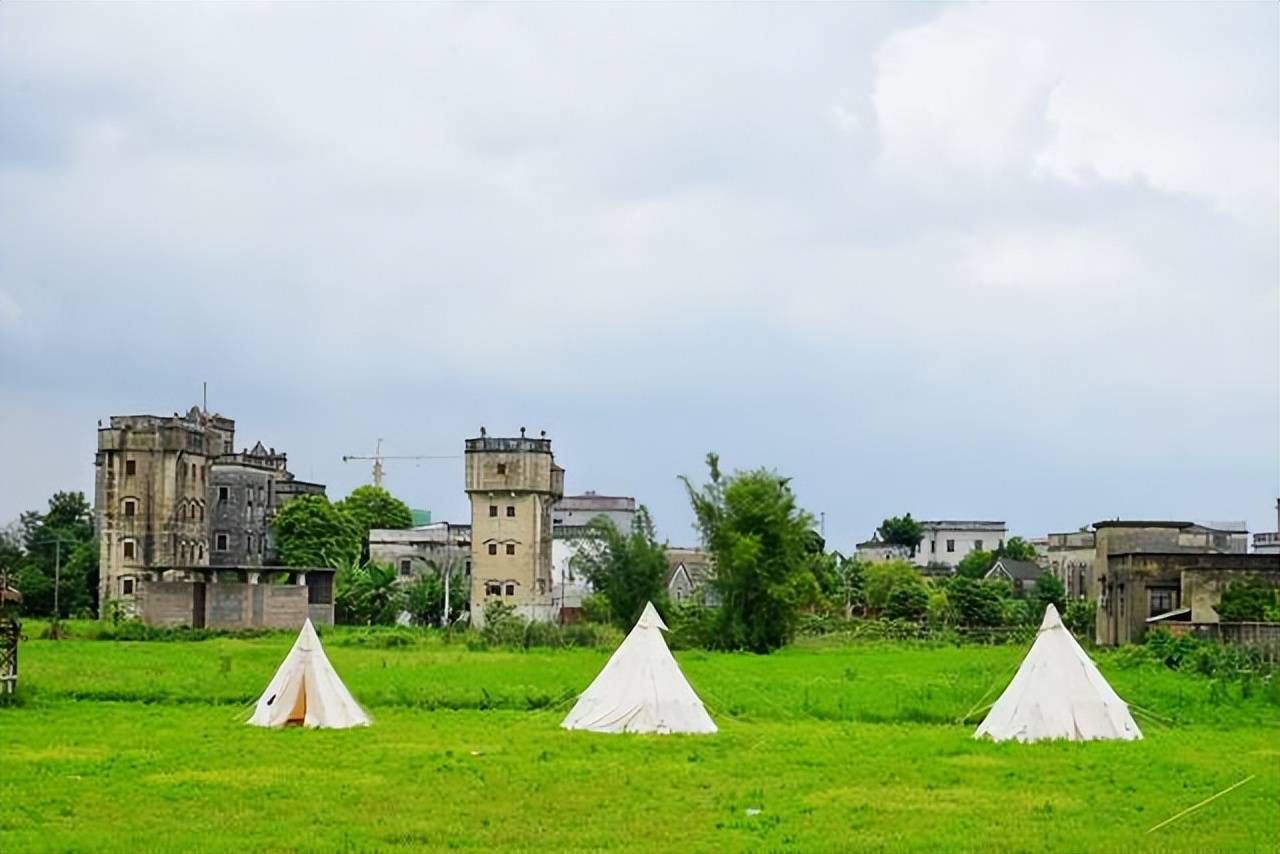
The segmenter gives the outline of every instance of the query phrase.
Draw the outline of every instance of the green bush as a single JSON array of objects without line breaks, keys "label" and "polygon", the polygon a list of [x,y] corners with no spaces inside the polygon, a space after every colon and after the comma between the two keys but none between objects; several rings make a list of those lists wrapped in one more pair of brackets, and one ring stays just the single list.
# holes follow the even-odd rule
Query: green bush
[{"label": "green bush", "polygon": [[885,606],[882,610],[883,616],[890,620],[919,620],[925,616],[928,606],[929,592],[922,583],[899,586],[892,591]]},{"label": "green bush", "polygon": [[1271,588],[1255,575],[1244,579],[1231,582],[1223,593],[1220,601],[1215,609],[1223,622],[1262,622],[1275,617],[1274,611],[1280,610],[1280,589]]},{"label": "green bush", "polygon": [[715,629],[718,617],[715,609],[702,607],[694,603],[684,602],[672,605],[667,623],[669,630],[667,636],[669,646],[674,649],[712,648],[715,640]]}]

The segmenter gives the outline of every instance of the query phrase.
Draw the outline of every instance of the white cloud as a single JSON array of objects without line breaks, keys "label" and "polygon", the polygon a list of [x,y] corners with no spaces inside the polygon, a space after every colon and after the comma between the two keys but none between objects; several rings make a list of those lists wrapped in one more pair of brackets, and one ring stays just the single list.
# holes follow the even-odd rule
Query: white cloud
[{"label": "white cloud", "polygon": [[1280,145],[1277,141],[1275,54],[1266,34],[1276,35],[1274,6],[1261,29],[1256,15],[1238,15],[1239,8],[1184,5],[1154,16],[1149,8],[1120,7],[1103,16],[1097,7],[1084,4],[987,4],[948,8],[931,21],[893,34],[876,53],[875,104],[886,166],[932,183],[949,169],[982,173],[1035,174],[1082,185],[1091,181],[1140,182],[1164,192],[1189,195],[1265,228],[1275,223],[1280,182]]}]

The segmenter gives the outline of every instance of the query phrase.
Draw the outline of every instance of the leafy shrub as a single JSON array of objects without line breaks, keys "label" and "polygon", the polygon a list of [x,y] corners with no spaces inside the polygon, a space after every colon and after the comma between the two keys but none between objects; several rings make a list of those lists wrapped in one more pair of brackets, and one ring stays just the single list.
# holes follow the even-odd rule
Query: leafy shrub
[{"label": "leafy shrub", "polygon": [[1280,610],[1280,589],[1274,589],[1268,586],[1258,576],[1252,576],[1245,579],[1231,582],[1224,591],[1219,603],[1215,609],[1223,622],[1257,622],[1269,620],[1268,613]]},{"label": "leafy shrub", "polygon": [[1093,638],[1096,627],[1096,618],[1097,606],[1095,601],[1078,599],[1070,602],[1063,615],[1064,624],[1078,637]]},{"label": "leafy shrub", "polygon": [[669,646],[674,649],[710,648],[714,645],[717,618],[716,609],[704,608],[692,603],[685,602],[672,605],[667,623],[669,628],[667,636]]},{"label": "leafy shrub", "polygon": [[922,583],[899,586],[892,591],[882,611],[883,616],[888,619],[918,620],[925,616],[928,605],[928,591]]}]

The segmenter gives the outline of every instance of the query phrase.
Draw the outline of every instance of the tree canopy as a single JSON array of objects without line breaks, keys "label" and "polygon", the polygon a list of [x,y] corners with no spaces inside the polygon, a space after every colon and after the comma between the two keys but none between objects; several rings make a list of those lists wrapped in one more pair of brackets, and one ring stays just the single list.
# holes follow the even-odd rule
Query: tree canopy
[{"label": "tree canopy", "polygon": [[993,558],[1006,557],[1014,560],[1035,561],[1037,557],[1035,547],[1020,537],[1014,536],[1005,541],[994,553]]},{"label": "tree canopy", "polygon": [[92,613],[96,610],[98,587],[98,545],[95,535],[92,509],[81,491],[57,492],[50,498],[46,512],[30,511],[21,514],[17,529],[0,534],[0,561],[16,578],[16,586],[23,596],[23,612],[43,616],[53,614],[55,577],[57,581],[58,617]]},{"label": "tree canopy", "polygon": [[576,553],[570,558],[572,571],[581,573],[607,602],[610,622],[627,632],[632,628],[649,601],[664,615],[668,611],[666,580],[667,562],[665,546],[657,541],[654,527],[647,508],[641,505],[635,514],[630,534],[623,535],[607,517],[599,516],[588,522],[588,535],[578,542]]},{"label": "tree canopy", "polygon": [[988,551],[975,549],[966,554],[956,566],[956,575],[975,580],[981,580],[994,565],[997,559],[995,554]]},{"label": "tree canopy", "polygon": [[383,488],[371,485],[364,485],[354,489],[346,498],[336,502],[335,507],[347,516],[358,530],[362,555],[368,559],[368,534],[371,529],[404,529],[412,527],[413,521],[410,508]]},{"label": "tree canopy", "polygon": [[894,592],[905,587],[918,588],[927,594],[926,586],[918,570],[905,560],[891,560],[869,564],[863,571],[863,584],[866,606],[870,611],[879,614],[885,611]]},{"label": "tree canopy", "polygon": [[337,568],[340,564],[358,562],[362,551],[362,532],[360,526],[346,513],[320,495],[303,495],[290,500],[276,513],[272,526],[274,542],[281,563],[287,566]]},{"label": "tree canopy", "polygon": [[716,616],[715,643],[721,647],[766,653],[785,644],[793,635],[801,607],[815,598],[817,587],[809,560],[814,518],[798,507],[788,479],[766,469],[738,471],[727,477],[722,475],[717,454],[707,454],[708,482],[696,489],[687,477],[682,477],[704,545],[712,555],[715,571],[712,582],[722,602]]},{"label": "tree canopy", "polygon": [[919,522],[913,519],[909,512],[903,516],[887,517],[878,528],[878,532],[882,540],[886,543],[908,547],[913,557],[923,538],[923,529]]}]

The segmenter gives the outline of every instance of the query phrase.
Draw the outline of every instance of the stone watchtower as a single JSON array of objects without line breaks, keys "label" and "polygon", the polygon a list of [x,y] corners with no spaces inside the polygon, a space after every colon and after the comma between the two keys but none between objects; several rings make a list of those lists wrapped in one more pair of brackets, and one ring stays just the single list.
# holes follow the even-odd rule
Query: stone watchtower
[{"label": "stone watchtower", "polygon": [[111,416],[109,427],[99,427],[95,483],[95,514],[100,547],[100,602],[118,598],[131,605],[138,582],[161,568],[208,565],[210,553],[208,529],[208,487],[212,460],[230,450],[234,437],[234,421],[193,407],[186,416]]},{"label": "stone watchtower", "polygon": [[488,437],[483,427],[479,437],[465,441],[465,485],[471,504],[471,624],[482,627],[485,604],[497,600],[513,606],[520,615],[533,620],[551,621],[557,618],[552,586],[552,505],[563,496],[564,470],[555,464],[550,441],[543,432],[539,438],[527,438],[523,427],[518,438]]}]

